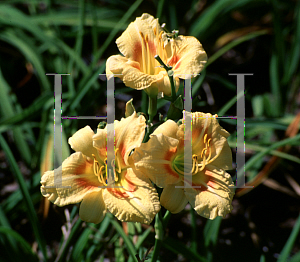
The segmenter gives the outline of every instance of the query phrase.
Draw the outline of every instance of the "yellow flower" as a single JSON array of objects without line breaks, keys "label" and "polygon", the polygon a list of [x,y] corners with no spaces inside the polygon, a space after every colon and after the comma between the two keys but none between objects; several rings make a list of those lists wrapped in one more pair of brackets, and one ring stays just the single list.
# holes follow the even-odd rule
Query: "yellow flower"
[{"label": "yellow flower", "polygon": [[117,55],[110,56],[106,64],[106,71],[108,78],[112,77],[111,73],[123,75],[117,75],[122,79],[126,86],[140,90],[144,89],[149,95],[155,96],[158,92],[162,92],[166,95],[171,96],[171,89],[169,79],[167,73],[154,58],[155,55],[159,55],[163,62],[173,67],[175,83],[178,89],[179,83],[179,78],[186,79],[191,77],[186,74],[192,75],[193,78],[202,70],[207,60],[207,56],[201,44],[195,37],[187,36],[179,36],[175,38],[169,38],[167,33],[160,26],[157,19],[150,15],[145,13],[140,17],[136,18],[116,41],[119,50],[125,56]]},{"label": "yellow flower", "polygon": [[[232,168],[232,154],[229,146],[227,140],[229,133],[220,126],[214,116],[207,114],[197,112],[192,114],[192,166],[189,167],[190,174],[184,175],[184,124],[178,126],[174,121],[169,120],[156,129],[148,142],[135,149],[133,156],[137,171],[146,175],[157,185],[164,188],[160,199],[161,205],[173,213],[179,213],[186,205],[188,201],[198,213],[198,214],[207,218],[213,219],[217,216],[224,216],[232,210],[231,202],[234,194],[233,189],[227,186],[233,185],[230,175],[223,170]],[[184,182],[188,183],[185,188],[176,188],[176,186],[184,187]]]},{"label": "yellow flower", "polygon": [[135,112],[130,116],[114,122],[115,140],[115,185],[123,188],[110,187],[104,188],[100,188],[107,185],[106,163],[107,129],[98,129],[96,135],[88,125],[78,131],[69,139],[69,143],[76,152],[66,159],[62,164],[62,187],[55,187],[54,182],[54,171],[48,171],[41,177],[41,193],[56,205],[61,206],[81,202],[79,214],[82,220],[89,222],[98,223],[102,221],[107,211],[115,215],[119,220],[124,221],[139,222],[149,224],[160,209],[158,196],[149,179],[137,177],[134,166],[131,163],[130,151],[140,145],[144,136],[145,124],[145,117],[139,116]]}]

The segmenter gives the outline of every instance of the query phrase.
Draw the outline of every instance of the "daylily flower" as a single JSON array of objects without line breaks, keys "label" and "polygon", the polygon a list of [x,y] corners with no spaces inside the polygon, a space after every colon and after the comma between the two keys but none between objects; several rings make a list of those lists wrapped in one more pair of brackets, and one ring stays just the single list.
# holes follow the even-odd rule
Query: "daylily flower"
[{"label": "daylily flower", "polygon": [[148,142],[135,149],[133,157],[137,171],[146,175],[157,185],[164,188],[160,199],[161,205],[173,213],[179,213],[189,201],[198,214],[207,218],[213,219],[217,216],[224,216],[232,210],[231,202],[234,194],[233,189],[227,186],[233,185],[230,175],[223,170],[232,168],[232,154],[229,146],[227,140],[229,133],[220,126],[216,119],[216,115],[206,114],[197,112],[192,114],[192,166],[189,167],[189,173],[184,173],[184,123],[179,126],[172,120],[168,120],[156,129]]},{"label": "daylily flower", "polygon": [[173,67],[175,83],[178,89],[179,83],[179,78],[186,79],[196,76],[203,68],[207,60],[207,56],[200,42],[195,37],[178,35],[176,38],[170,38],[166,32],[160,26],[157,19],[148,14],[144,13],[141,17],[136,18],[116,41],[117,46],[123,56],[119,55],[113,55],[107,60],[106,67],[106,72],[109,78],[114,74],[121,78],[126,86],[140,90],[145,90],[151,96],[156,96],[158,92],[162,92],[166,95],[171,96],[171,91],[170,82],[167,73],[154,58],[155,54],[159,56],[165,64]]},{"label": "daylily flower", "polygon": [[54,171],[48,171],[41,177],[41,193],[56,205],[61,206],[81,202],[79,214],[82,220],[89,222],[98,223],[102,221],[107,211],[115,215],[119,220],[124,221],[139,222],[149,224],[160,209],[159,199],[155,189],[148,178],[137,177],[135,169],[131,162],[130,152],[136,147],[140,146],[145,133],[145,117],[139,116],[135,112],[130,116],[114,122],[115,140],[115,155],[114,168],[115,185],[110,187],[106,187],[108,182],[107,177],[107,154],[106,150],[107,142],[107,129],[98,129],[96,135],[89,126],[79,130],[69,139],[69,143],[76,152],[66,159],[62,164],[62,187],[55,187],[54,182]]}]

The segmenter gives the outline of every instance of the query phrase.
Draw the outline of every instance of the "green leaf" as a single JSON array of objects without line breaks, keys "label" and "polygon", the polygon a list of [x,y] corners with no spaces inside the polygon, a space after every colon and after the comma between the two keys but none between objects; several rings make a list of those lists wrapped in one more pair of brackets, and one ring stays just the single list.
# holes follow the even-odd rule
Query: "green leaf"
[{"label": "green leaf", "polygon": [[290,262],[299,262],[300,260],[300,251],[292,257],[289,261]]},{"label": "green leaf", "polygon": [[193,260],[201,262],[208,262],[205,258],[199,255],[198,253],[194,252],[190,249],[183,243],[179,241],[169,237],[168,237],[162,241],[162,244],[163,246],[171,251],[176,254],[182,254],[185,258],[189,260]]},{"label": "green leaf", "polygon": [[[9,94],[9,93],[11,89],[10,87],[5,80],[0,69],[0,87],[1,85],[0,92],[0,108],[2,112],[2,116],[3,114],[7,120],[8,119],[14,116],[16,112],[16,108],[13,107],[13,103],[12,98]],[[21,127],[17,127],[13,128],[13,133],[15,140],[16,145],[21,155],[28,165],[29,164],[31,163],[31,152],[27,143],[24,136],[24,132]]]},{"label": "green leaf", "polygon": [[299,233],[300,229],[300,214],[299,216],[288,239],[288,240],[285,245],[283,249],[280,254],[279,259],[276,261],[280,262],[284,262],[288,261],[288,258],[291,251]]},{"label": "green leaf", "polygon": [[264,35],[268,33],[268,30],[263,30],[251,33],[250,33],[235,40],[234,40],[223,47],[215,53],[210,57],[209,58],[205,66],[205,68],[206,68],[224,54],[231,49],[236,46],[244,42],[259,36],[262,35]]},{"label": "green leaf", "polygon": [[[256,162],[271,151],[279,147],[283,146],[288,145],[294,142],[299,141],[300,137],[300,134],[297,135],[293,137],[282,140],[272,144],[272,145],[261,152],[258,153],[249,159],[245,165],[245,171],[249,170],[250,168],[256,164]],[[238,172],[237,176],[240,177],[244,174],[244,170],[242,169]]]},{"label": "green leaf", "polygon": [[40,81],[41,85],[44,89],[49,91],[50,89],[50,84],[46,76],[46,73],[43,66],[40,56],[37,52],[36,48],[33,47],[28,43],[19,37],[14,31],[15,30],[7,30],[0,33],[0,39],[14,46],[25,56],[27,60],[31,62],[38,75],[38,80]]},{"label": "green leaf", "polygon": [[[85,228],[83,232],[81,233],[79,238],[77,239],[73,249],[72,256],[73,261],[78,261],[80,257],[84,257],[86,256],[82,256],[83,252],[83,251],[86,247],[87,244],[90,237],[91,234],[92,236],[93,230],[90,228]],[[91,224],[90,227],[94,227],[95,226]]]},{"label": "green leaf", "polygon": [[40,227],[40,222],[39,224],[37,216],[32,202],[25,182],[23,176],[20,171],[17,163],[10,149],[2,135],[0,133],[0,144],[4,151],[12,168],[13,174],[15,175],[21,190],[27,209],[28,216],[30,221],[33,228],[34,233],[40,248],[43,254],[45,262],[47,260],[46,245],[42,231]]},{"label": "green leaf", "polygon": [[135,255],[138,254],[138,253],[132,242],[128,236],[127,236],[123,230],[123,229],[116,220],[114,220],[112,216],[109,215],[111,214],[107,214],[106,216],[110,216],[111,218],[111,223],[114,227],[118,233],[123,239],[129,253],[133,260],[133,261],[137,261]]},{"label": "green leaf", "polygon": [[265,1],[263,0],[259,1],[247,0],[241,0],[237,1],[233,0],[217,0],[207,8],[205,10],[194,23],[190,28],[190,35],[196,36],[200,38],[204,38],[211,32],[210,28],[215,24],[218,24],[218,19],[219,21],[222,16],[231,12],[235,9],[246,5],[249,3],[265,3]]},{"label": "green leaf", "polygon": [[217,241],[218,234],[219,232],[219,228],[222,221],[222,217],[218,217],[213,220],[207,220],[204,230],[203,235],[205,239],[204,242],[206,248],[208,248],[211,243],[213,246],[216,245]]},{"label": "green leaf", "polygon": [[[7,237],[13,238],[19,242],[22,247],[23,251],[22,249],[23,260],[25,255],[26,259],[30,259],[30,261],[38,261],[38,259],[34,254],[32,251],[31,247],[27,242],[20,234],[13,230],[9,228],[2,226],[0,226],[0,233],[7,235]],[[19,253],[19,254],[21,253],[20,250],[15,250],[15,252]]]}]

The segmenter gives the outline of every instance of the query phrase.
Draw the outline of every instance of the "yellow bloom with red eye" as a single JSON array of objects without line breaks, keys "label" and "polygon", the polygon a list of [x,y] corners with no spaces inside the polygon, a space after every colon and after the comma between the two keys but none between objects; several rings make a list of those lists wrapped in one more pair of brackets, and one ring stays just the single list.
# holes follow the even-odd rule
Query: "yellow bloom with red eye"
[{"label": "yellow bloom with red eye", "polygon": [[231,169],[232,163],[232,154],[229,146],[227,140],[229,133],[220,126],[216,119],[216,115],[206,114],[197,112],[192,114],[192,166],[188,167],[189,173],[184,173],[184,124],[179,126],[172,120],[167,121],[156,129],[147,143],[143,144],[135,150],[133,157],[135,164],[136,170],[148,176],[157,185],[164,188],[160,199],[161,205],[173,213],[179,213],[189,201],[198,214],[207,218],[213,219],[217,216],[224,216],[232,210],[231,204],[234,193],[233,189],[228,187],[233,185],[231,176],[223,170]]},{"label": "yellow bloom with red eye", "polygon": [[187,36],[178,36],[175,38],[170,38],[160,26],[157,19],[150,15],[145,13],[140,17],[136,18],[116,41],[118,48],[123,56],[119,55],[113,55],[107,60],[106,67],[106,72],[109,78],[114,74],[118,74],[117,77],[121,78],[126,86],[140,90],[144,90],[150,95],[156,96],[158,92],[162,92],[166,95],[171,95],[171,91],[170,82],[167,73],[154,58],[155,54],[159,56],[165,64],[173,67],[175,83],[178,89],[179,83],[179,78],[186,79],[196,76],[204,67],[207,60],[207,56],[200,42],[195,37]]},{"label": "yellow bloom with red eye", "polygon": [[157,193],[155,189],[148,178],[137,176],[135,169],[131,162],[130,152],[136,147],[140,146],[145,133],[145,117],[139,116],[135,112],[130,116],[114,122],[115,142],[115,171],[114,175],[115,179],[115,184],[107,187],[107,129],[98,129],[96,135],[89,126],[79,130],[69,139],[69,143],[76,152],[64,161],[61,168],[62,172],[61,185],[54,185],[54,171],[48,171],[41,177],[41,193],[56,205],[62,206],[81,202],[79,214],[82,220],[89,222],[98,223],[102,221],[107,211],[111,212],[121,221],[139,222],[149,224],[160,209],[160,205]]}]

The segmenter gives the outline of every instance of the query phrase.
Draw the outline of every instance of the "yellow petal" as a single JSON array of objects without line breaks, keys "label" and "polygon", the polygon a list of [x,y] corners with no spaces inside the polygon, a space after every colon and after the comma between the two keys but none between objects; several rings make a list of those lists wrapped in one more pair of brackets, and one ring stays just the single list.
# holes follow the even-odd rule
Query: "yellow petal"
[{"label": "yellow petal", "polygon": [[[141,67],[143,67],[143,61],[144,59],[144,64],[147,63],[148,55],[147,57],[146,53],[145,39],[147,35],[147,40],[149,47],[149,57],[151,61],[153,69],[154,71],[154,56],[159,53],[157,51],[158,48],[155,39],[163,30],[158,23],[158,19],[154,19],[154,17],[148,14],[143,14],[142,16],[137,18],[134,22],[130,23],[128,27],[116,41],[118,47],[121,53],[128,58],[132,60],[136,61],[140,63]],[[141,71],[146,72],[145,68],[141,68]]]},{"label": "yellow petal", "polygon": [[97,132],[93,137],[93,147],[96,149],[100,160],[98,160],[101,166],[105,164],[105,160],[107,157],[106,146],[107,148],[107,127],[104,128],[106,129],[102,129],[98,128],[97,131]]},{"label": "yellow petal", "polygon": [[142,176],[144,175],[150,178],[154,183],[160,187],[164,187],[170,184],[176,183],[180,180],[179,176],[172,168],[172,161],[176,154],[176,148],[178,144],[178,140],[165,136],[162,133],[157,135],[152,135],[150,139],[147,143],[143,143],[139,148],[136,148],[132,156],[135,167],[139,175]]},{"label": "yellow petal", "polygon": [[108,58],[106,65],[107,70],[105,71],[120,75],[118,77],[123,81],[125,85],[134,89],[141,90],[151,87],[152,90],[145,90],[148,94],[157,95],[157,93],[163,91],[158,90],[158,87],[163,88],[162,86],[164,82],[164,77],[168,77],[166,71],[160,71],[159,74],[153,75],[147,74],[141,71],[140,65],[139,63],[119,55],[115,55]]},{"label": "yellow petal", "polygon": [[173,67],[174,77],[178,77],[183,79],[187,79],[195,76],[201,72],[205,65],[207,61],[207,56],[201,44],[195,37],[189,36],[181,36],[181,35],[176,38],[170,40],[167,44],[165,48],[167,52],[168,64]]},{"label": "yellow petal", "polygon": [[[52,202],[57,205],[60,206],[77,203],[81,201],[84,197],[87,194],[94,191],[97,191],[99,186],[103,186],[98,180],[93,171],[93,161],[81,153],[79,152],[73,154],[65,160],[62,164],[62,177],[61,175],[62,185],[54,185],[54,171],[49,171],[45,172],[41,179],[41,192],[43,196],[48,198]],[[55,182],[57,183],[57,179]]]},{"label": "yellow petal", "polygon": [[84,197],[82,202],[80,206],[79,215],[82,220],[87,222],[91,222],[96,224],[101,222],[104,218],[106,213],[106,207],[103,198],[102,194],[103,190],[99,188],[98,191],[95,191],[88,194]]},{"label": "yellow petal", "polygon": [[185,195],[184,190],[184,188],[176,188],[176,186],[183,186],[184,184],[181,180],[179,183],[171,185],[167,185],[163,190],[160,200],[162,206],[163,206],[172,213],[178,213],[183,210],[188,202],[188,200]]},{"label": "yellow petal", "polygon": [[222,150],[218,156],[219,157],[214,158],[214,160],[212,160],[210,164],[218,167],[225,170],[229,170],[233,169],[232,164],[232,152],[229,145],[227,141],[223,144]]},{"label": "yellow petal", "polygon": [[[160,209],[159,199],[155,189],[151,184],[149,180],[143,180],[137,177],[132,169],[130,168],[125,171],[126,180],[123,178],[120,183],[117,183],[118,186],[124,186],[124,189],[108,189],[103,192],[104,201],[108,210],[117,217],[120,221],[133,222],[138,222],[148,224],[150,224],[153,219],[155,215]],[[125,181],[128,180],[131,184],[135,185],[134,189],[128,190],[128,182]],[[117,190],[121,193],[116,194]]]},{"label": "yellow petal", "polygon": [[115,138],[116,148],[119,148],[122,157],[126,165],[130,165],[129,164],[128,158],[131,151],[135,148],[140,146],[144,137],[146,124],[145,121],[145,117],[141,115],[139,117],[135,111],[130,117],[126,118],[122,118],[121,121],[115,121]]},{"label": "yellow petal", "polygon": [[219,216],[225,217],[227,213],[231,212],[232,208],[231,204],[234,193],[234,189],[227,186],[233,186],[232,180],[229,174],[223,170],[209,164],[203,171],[196,174],[192,177],[193,181],[192,186],[201,186],[201,188],[186,188],[185,191],[186,196],[191,205],[192,205],[198,214],[206,218],[213,219]]},{"label": "yellow petal", "polygon": [[85,155],[93,159],[92,154],[97,155],[97,151],[96,150],[93,146],[93,142],[92,138],[95,134],[92,129],[88,126],[85,127],[79,130],[71,137],[70,137],[68,141],[72,149],[77,152],[81,152]]},{"label": "yellow petal", "polygon": [[154,132],[153,131],[153,135],[163,134],[163,135],[177,139],[177,136],[176,136],[178,129],[178,125],[172,120],[168,120],[156,128]]}]

